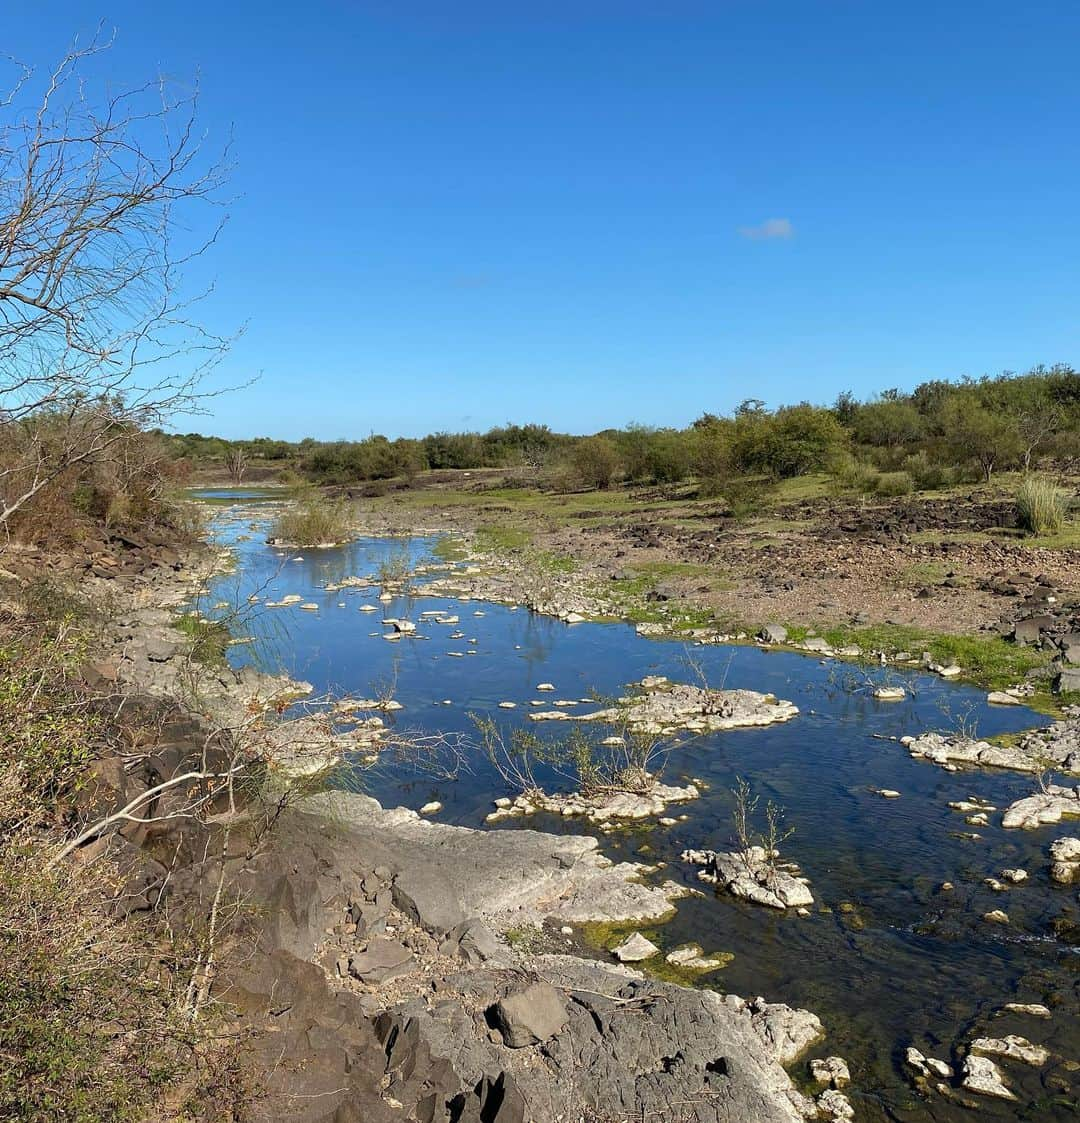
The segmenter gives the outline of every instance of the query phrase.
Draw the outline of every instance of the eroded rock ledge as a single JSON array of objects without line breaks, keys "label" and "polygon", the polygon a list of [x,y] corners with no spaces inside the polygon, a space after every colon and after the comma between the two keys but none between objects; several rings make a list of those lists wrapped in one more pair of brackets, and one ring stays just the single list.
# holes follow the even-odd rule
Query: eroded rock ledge
[{"label": "eroded rock ledge", "polygon": [[[824,1034],[817,1017],[779,1004],[660,983],[626,967],[569,956],[516,952],[495,935],[528,921],[650,917],[669,910],[671,892],[636,883],[637,867],[604,860],[593,839],[546,835],[530,831],[479,831],[428,822],[403,809],[385,810],[363,795],[335,794],[308,801],[282,824],[272,850],[237,861],[237,889],[265,905],[252,919],[260,953],[243,961],[230,980],[230,998],[268,1029],[248,1047],[267,1063],[269,1100],[255,1108],[259,1119],[311,1123],[421,1119],[451,1123],[479,1119],[500,1123],[543,1123],[582,1118],[651,1116],[684,1123],[795,1123],[815,1116],[816,1106],[794,1087],[784,1068]],[[389,980],[356,993],[329,968],[321,971],[324,944],[352,924],[358,949],[348,961],[348,973]],[[198,895],[212,893],[213,881],[195,864],[177,888]],[[380,909],[389,908],[393,929],[368,923]],[[437,948],[425,970],[413,970],[425,947]]]}]

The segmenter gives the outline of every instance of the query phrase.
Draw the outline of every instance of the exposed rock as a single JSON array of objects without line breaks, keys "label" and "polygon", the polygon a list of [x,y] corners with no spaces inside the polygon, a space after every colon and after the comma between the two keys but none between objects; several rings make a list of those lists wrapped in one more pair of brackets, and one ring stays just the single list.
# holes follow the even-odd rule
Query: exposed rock
[{"label": "exposed rock", "polygon": [[505,945],[501,943],[487,925],[478,919],[474,918],[462,923],[450,931],[439,946],[439,954],[444,955],[456,955],[472,966],[487,962],[493,962],[499,965],[507,964],[509,957]]},{"label": "exposed rock", "polygon": [[502,998],[491,1008],[490,1019],[502,1035],[504,1044],[512,1049],[544,1043],[561,1031],[569,1020],[566,1004],[554,987],[543,981],[537,981]]},{"label": "exposed rock", "polygon": [[1054,680],[1053,688],[1056,693],[1068,693],[1080,691],[1080,667],[1061,667]]},{"label": "exposed rock", "polygon": [[903,687],[893,686],[879,686],[873,690],[873,697],[880,701],[902,701],[906,696],[906,692]]},{"label": "exposed rock", "polygon": [[1026,741],[1010,746],[1001,746],[960,736],[950,736],[930,731],[917,737],[903,739],[913,757],[926,759],[940,765],[958,764],[1009,769],[1027,772],[1039,772],[1045,765]]},{"label": "exposed rock", "polygon": [[1002,1009],[1003,1012],[1036,1017],[1044,1019],[1048,1019],[1052,1016],[1049,1008],[1043,1004],[1035,1003],[1020,1003],[1012,1002],[1006,1004]]},{"label": "exposed rock", "polygon": [[768,624],[761,629],[759,636],[764,642],[772,644],[782,644],[786,642],[788,637],[787,629],[781,625],[777,624]]},{"label": "exposed rock", "polygon": [[[661,733],[682,729],[698,732],[710,732],[743,727],[762,726],[790,720],[798,714],[798,709],[792,704],[769,695],[747,690],[714,690],[653,679],[650,686],[640,685],[640,694],[620,699],[617,707],[586,713],[562,716],[584,721],[597,721],[618,724],[625,722],[630,729],[647,733]],[[533,720],[546,720],[547,714],[529,714]]]},{"label": "exposed rock", "polygon": [[1022,1036],[1016,1035],[1008,1035],[1002,1038],[978,1038],[972,1041],[970,1048],[973,1053],[978,1053],[1004,1056],[1037,1067],[1044,1065],[1050,1057],[1049,1051],[1043,1047],[1032,1043]]},{"label": "exposed rock", "polygon": [[1051,844],[1049,853],[1052,861],[1050,873],[1051,879],[1059,884],[1067,885],[1080,881],[1080,839],[1072,837],[1063,837]]},{"label": "exposed rock", "polygon": [[363,982],[379,984],[389,981],[409,972],[414,962],[412,954],[395,941],[383,938],[375,938],[369,944],[367,950],[352,957],[348,966],[349,973]]},{"label": "exposed rock", "polygon": [[1022,705],[1021,700],[1013,695],[1005,691],[990,691],[987,696],[987,702],[992,705],[1011,706]]},{"label": "exposed rock", "polygon": [[432,900],[444,907],[443,924],[452,917],[451,895],[461,913],[451,928],[468,916],[482,916],[497,933],[516,925],[542,923],[547,917],[564,922],[654,920],[672,913],[671,901],[687,894],[683,887],[670,883],[659,887],[641,883],[642,866],[632,863],[614,864],[600,853],[597,839],[590,836],[558,836],[526,830],[477,830],[426,820],[406,808],[384,809],[372,798],[355,793],[332,792],[307,799],[301,807],[340,825],[351,841],[395,872],[395,904],[406,889],[417,906],[417,885],[432,893]]},{"label": "exposed rock", "polygon": [[1000,909],[996,909],[987,912],[983,916],[983,920],[989,923],[1004,925],[1009,925],[1009,918],[1007,913]]},{"label": "exposed rock", "polygon": [[962,1084],[964,1088],[976,1094],[1014,1101],[1016,1097],[1005,1084],[1001,1071],[995,1063],[986,1057],[972,1054],[965,1058],[963,1066]]},{"label": "exposed rock", "polygon": [[722,888],[738,897],[779,909],[813,905],[813,897],[806,878],[802,877],[796,864],[780,862],[759,846],[752,846],[742,852],[684,851],[681,856],[682,860],[705,867],[698,871],[698,879]]},{"label": "exposed rock", "polygon": [[681,787],[666,785],[655,780],[645,792],[622,791],[604,792],[588,795],[577,793],[548,795],[542,792],[534,792],[516,797],[487,816],[487,821],[492,822],[515,816],[532,814],[539,810],[568,817],[582,816],[597,824],[615,820],[638,820],[662,815],[667,805],[697,799],[700,793],[694,784]]},{"label": "exposed rock", "polygon": [[1069,788],[1048,784],[1045,790],[1016,801],[1006,810],[1002,819],[1002,826],[1008,828],[1031,829],[1060,822],[1063,817],[1080,817],[1080,796],[1075,788]]},{"label": "exposed rock", "polygon": [[712,971],[722,968],[732,961],[734,957],[731,953],[716,953],[706,956],[700,945],[691,943],[675,949],[665,955],[665,960],[670,964],[692,971]]},{"label": "exposed rock", "polygon": [[460,899],[453,886],[433,868],[417,865],[398,873],[393,882],[393,902],[400,910],[427,930],[439,934],[445,934],[465,920],[465,916]]},{"label": "exposed rock", "polygon": [[854,1109],[845,1095],[834,1089],[827,1089],[818,1096],[816,1103],[821,1117],[831,1123],[847,1123],[855,1117]]},{"label": "exposed rock", "polygon": [[811,1075],[817,1083],[837,1089],[841,1089],[850,1083],[850,1072],[846,1063],[843,1059],[837,1056],[833,1056],[823,1059],[815,1059],[810,1061],[809,1067]]},{"label": "exposed rock", "polygon": [[640,962],[653,957],[659,953],[659,948],[639,932],[634,932],[625,941],[613,949],[612,953],[620,962],[627,963]]}]

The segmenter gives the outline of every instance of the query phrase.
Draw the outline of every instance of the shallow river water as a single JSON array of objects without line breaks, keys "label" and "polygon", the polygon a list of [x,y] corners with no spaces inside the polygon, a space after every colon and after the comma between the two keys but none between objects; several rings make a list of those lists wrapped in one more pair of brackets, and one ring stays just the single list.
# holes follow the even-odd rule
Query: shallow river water
[{"label": "shallow river water", "polygon": [[[1018,1033],[1050,1047],[1054,1058],[1041,1070],[1008,1060],[1001,1065],[1019,1100],[1013,1104],[979,1098],[978,1116],[987,1119],[1077,1120],[1078,951],[1053,936],[1053,918],[1073,914],[1077,893],[1049,882],[1047,846],[1069,828],[1005,832],[996,813],[986,827],[971,828],[947,803],[978,795],[1000,808],[1032,790],[1032,779],[1006,772],[947,773],[886,738],[943,727],[970,708],[981,736],[1028,727],[1046,720],[1026,709],[987,706],[984,692],[915,673],[900,676],[911,692],[903,703],[881,702],[844,686],[850,668],[841,663],[747,646],[704,646],[691,649],[712,684],[771,692],[796,704],[801,713],[789,723],[686,739],[667,759],[665,780],[703,780],[703,797],[671,811],[689,817],[672,828],[650,825],[603,835],[601,845],[612,857],[667,863],[659,876],[701,886],[679,855],[684,848],[730,848],[732,787],[743,776],[761,798],[781,804],[794,831],[783,850],[809,876],[816,903],[811,918],[801,918],[713,894],[679,901],[675,919],[655,931],[666,948],[694,939],[708,951],[732,951],[734,960],[701,984],[805,1007],[822,1017],[830,1038],[814,1055],[839,1054],[849,1061],[858,1120],[953,1121],[974,1113],[935,1094],[925,1099],[911,1087],[902,1059],[908,1044],[953,1063],[973,1036]],[[256,660],[337,695],[369,696],[392,681],[399,729],[475,733],[469,712],[490,714],[508,729],[525,722],[539,682],[556,685],[546,699],[613,695],[648,673],[695,682],[683,643],[640,638],[627,624],[570,624],[491,603],[420,597],[379,604],[375,588],[326,591],[327,582],[373,574],[381,560],[406,545],[414,561],[428,557],[435,540],[362,539],[341,549],[288,551],[268,547],[256,508],[235,509],[217,517],[217,540],[236,547],[238,571],[217,580],[210,599],[243,604],[251,592],[272,600],[294,592],[320,609],[255,609],[242,626],[258,642],[229,649],[233,662]],[[444,803],[438,819],[481,828],[503,786],[478,751],[457,780],[438,780],[403,763],[380,765],[357,779],[385,805]],[[540,815],[498,824],[579,833],[590,828],[582,820]],[[419,636],[392,643],[383,639],[383,616],[417,620]],[[1046,1003],[1054,1009],[1052,1020],[994,1013],[1009,1001]],[[1029,871],[1028,882],[997,894],[982,883],[1010,866]],[[461,618],[457,627],[435,623],[421,611],[446,607]],[[1008,911],[1007,927],[981,919],[991,908]],[[897,789],[901,797],[886,801],[874,789]]]}]

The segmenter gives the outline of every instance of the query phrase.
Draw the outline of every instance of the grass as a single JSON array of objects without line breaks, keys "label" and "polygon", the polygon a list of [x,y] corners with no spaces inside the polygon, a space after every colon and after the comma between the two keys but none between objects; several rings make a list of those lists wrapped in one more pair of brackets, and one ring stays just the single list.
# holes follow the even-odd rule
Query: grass
[{"label": "grass", "polygon": [[433,557],[445,562],[451,563],[463,561],[468,557],[468,551],[462,540],[451,535],[443,535],[436,542],[430,551]]},{"label": "grass", "polygon": [[186,613],[172,620],[172,626],[188,638],[191,644],[191,656],[193,660],[207,666],[222,666],[225,662],[225,653],[231,636],[228,628],[223,622],[206,619],[194,613]]},{"label": "grass", "polygon": [[1051,481],[1035,476],[1029,476],[1022,483],[1016,494],[1016,507],[1021,527],[1034,535],[1060,534],[1064,524],[1067,507],[1065,493]]},{"label": "grass", "polygon": [[889,582],[892,587],[898,589],[911,589],[937,585],[941,583],[945,578],[949,568],[944,562],[933,560],[912,563],[904,567],[895,573]]},{"label": "grass", "polygon": [[[990,689],[1000,689],[1024,680],[1029,671],[1049,667],[1050,655],[1029,647],[1016,645],[997,637],[978,637],[936,633],[910,626],[881,624],[868,626],[822,626],[815,633],[832,647],[859,646],[864,652],[883,651],[890,655],[906,650],[917,660],[925,650],[929,652],[935,661],[944,664],[955,663],[963,669],[964,677]],[[789,642],[798,643],[806,639],[810,630],[806,626],[793,625],[788,628]]]},{"label": "grass", "polygon": [[498,525],[487,525],[479,528],[476,532],[476,543],[479,549],[486,552],[505,552],[513,550],[520,550],[532,543],[532,534],[526,530],[512,526]]},{"label": "grass", "polygon": [[504,937],[508,945],[514,950],[523,955],[533,955],[541,953],[550,941],[541,926],[527,924],[512,927],[506,930]]}]

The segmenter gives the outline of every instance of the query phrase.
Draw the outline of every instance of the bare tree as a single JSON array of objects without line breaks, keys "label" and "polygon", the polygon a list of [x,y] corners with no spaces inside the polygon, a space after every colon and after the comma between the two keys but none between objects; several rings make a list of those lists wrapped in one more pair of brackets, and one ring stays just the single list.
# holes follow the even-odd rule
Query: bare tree
[{"label": "bare tree", "polygon": [[248,454],[241,444],[237,444],[228,450],[225,456],[225,464],[231,480],[235,486],[239,486],[248,467]]},{"label": "bare tree", "polygon": [[0,101],[0,436],[0,528],[64,472],[102,456],[142,428],[158,425],[171,413],[195,410],[201,376],[221,357],[229,342],[192,321],[192,307],[205,293],[181,298],[181,270],[214,243],[225,217],[219,210],[200,226],[199,210],[220,208],[225,159],[208,157],[196,126],[197,86],[181,87],[161,77],[134,88],[93,93],[93,63],[113,42],[99,33],[87,46],[74,45],[55,68],[41,79],[25,66]]}]

